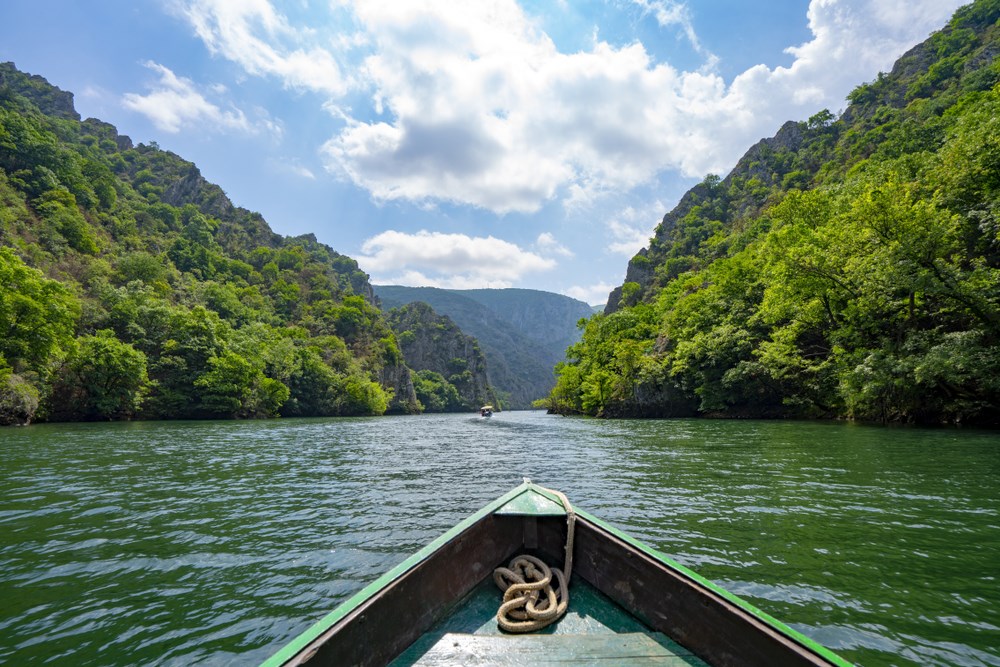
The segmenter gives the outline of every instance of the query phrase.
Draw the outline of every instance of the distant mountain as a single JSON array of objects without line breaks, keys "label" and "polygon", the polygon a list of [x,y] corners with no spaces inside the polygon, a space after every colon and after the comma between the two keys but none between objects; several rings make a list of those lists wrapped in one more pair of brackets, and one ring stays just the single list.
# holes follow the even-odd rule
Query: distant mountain
[{"label": "distant mountain", "polygon": [[509,408],[529,408],[532,401],[548,394],[555,382],[553,371],[555,364],[565,359],[565,349],[579,340],[578,320],[591,316],[593,311],[589,305],[566,296],[536,290],[512,289],[448,290],[430,287],[374,286],[375,292],[385,310],[417,301],[427,303],[439,314],[447,315],[465,332],[478,340],[487,360],[491,382]]}]

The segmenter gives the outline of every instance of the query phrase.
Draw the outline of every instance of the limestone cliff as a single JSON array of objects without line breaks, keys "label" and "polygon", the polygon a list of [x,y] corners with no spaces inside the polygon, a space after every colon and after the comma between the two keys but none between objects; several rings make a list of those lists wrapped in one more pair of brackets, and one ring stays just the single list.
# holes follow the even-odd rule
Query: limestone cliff
[{"label": "limestone cliff", "polygon": [[[783,157],[800,149],[809,136],[806,123],[787,121],[774,137],[762,139],[748,150],[723,180],[710,176],[687,192],[674,209],[664,215],[647,247],[640,250],[629,262],[626,273],[625,284],[633,283],[639,286],[623,302],[624,285],[615,288],[610,294],[604,312],[609,314],[617,311],[621,305],[631,305],[648,297],[676,275],[693,267],[695,262],[688,257],[698,253],[698,245],[684,238],[689,217],[707,214],[718,222],[720,228],[731,228],[740,221],[756,215],[767,203],[771,188],[781,188],[791,169],[791,163]],[[666,256],[668,249],[674,249],[686,242],[691,246],[683,257],[676,257],[672,266],[663,266],[671,259]]]},{"label": "limestone cliff", "polygon": [[[419,389],[417,394],[428,411],[435,409],[450,411],[473,410],[484,404],[497,404],[497,399],[489,380],[485,358],[476,339],[464,334],[458,326],[448,317],[439,315],[426,303],[414,302],[388,312],[388,321],[396,334],[405,363],[419,375],[427,371],[438,374],[443,381],[452,386],[459,400],[445,400],[436,408],[432,408]],[[422,379],[427,380],[430,376],[424,375]]]}]

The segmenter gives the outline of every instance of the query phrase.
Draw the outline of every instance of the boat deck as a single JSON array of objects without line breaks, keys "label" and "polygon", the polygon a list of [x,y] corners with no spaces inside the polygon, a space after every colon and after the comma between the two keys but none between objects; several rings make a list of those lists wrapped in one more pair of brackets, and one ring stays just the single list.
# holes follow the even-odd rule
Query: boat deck
[{"label": "boat deck", "polygon": [[570,604],[566,616],[556,623],[536,633],[521,635],[504,634],[498,629],[495,615],[503,595],[490,578],[478,586],[445,619],[422,636],[391,663],[392,667],[439,667],[447,665],[505,666],[529,664],[542,666],[567,665],[613,665],[624,664],[663,667],[709,667],[706,663],[663,634],[653,631],[586,582],[574,576],[570,590]]}]

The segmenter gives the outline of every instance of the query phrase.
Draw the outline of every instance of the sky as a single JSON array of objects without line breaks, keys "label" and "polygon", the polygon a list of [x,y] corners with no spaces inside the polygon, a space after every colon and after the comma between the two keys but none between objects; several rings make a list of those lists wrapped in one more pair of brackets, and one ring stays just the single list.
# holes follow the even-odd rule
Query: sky
[{"label": "sky", "polygon": [[612,288],[622,283],[629,258],[646,245],[656,225],[688,189],[709,174],[725,176],[747,149],[789,120],[805,120],[823,108],[839,114],[851,89],[890,69],[897,57],[944,25],[963,0],[470,0],[5,0],[0,3],[0,58],[75,94],[77,112],[112,123],[136,143],[154,143],[197,164],[206,179],[221,186],[235,204],[262,214],[276,233],[293,236],[307,233],[358,262],[375,283],[464,289],[518,287],[563,293],[591,304],[603,304]]}]

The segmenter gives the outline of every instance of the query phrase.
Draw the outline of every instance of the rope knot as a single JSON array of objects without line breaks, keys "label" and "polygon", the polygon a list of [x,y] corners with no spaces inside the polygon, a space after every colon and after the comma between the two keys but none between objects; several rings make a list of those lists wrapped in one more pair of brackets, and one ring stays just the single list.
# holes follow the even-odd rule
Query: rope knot
[{"label": "rope knot", "polygon": [[[498,622],[502,630],[518,633],[529,632],[543,628],[562,617],[568,608],[568,585],[563,572],[557,568],[550,568],[540,559],[527,555],[514,557],[507,567],[499,567],[494,572],[494,579],[500,589],[504,591],[503,601],[498,612]],[[557,582],[557,588],[553,588],[553,574]]]},{"label": "rope knot", "polygon": [[[498,626],[505,631],[515,633],[532,632],[548,626],[563,616],[569,606],[568,581],[571,574],[575,515],[566,496],[557,491],[550,491],[559,497],[567,514],[566,573],[557,568],[551,568],[538,558],[526,554],[517,556],[505,567],[497,567],[494,572],[494,581],[504,593],[503,600],[497,614]],[[553,587],[553,575],[558,583],[557,587]]]}]

